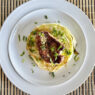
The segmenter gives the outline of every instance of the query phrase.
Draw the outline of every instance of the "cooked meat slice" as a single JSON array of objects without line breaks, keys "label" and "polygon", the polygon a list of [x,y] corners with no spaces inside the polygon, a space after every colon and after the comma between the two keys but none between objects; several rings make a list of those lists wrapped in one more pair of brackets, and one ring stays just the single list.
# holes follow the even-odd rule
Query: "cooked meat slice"
[{"label": "cooked meat slice", "polygon": [[47,62],[51,62],[50,61],[49,55],[48,57],[49,52],[46,45],[44,44],[42,44],[41,38],[38,33],[36,36],[36,43],[38,47],[40,56]]},{"label": "cooked meat slice", "polygon": [[59,63],[63,60],[63,56],[60,55],[60,50],[61,52],[64,48],[63,44],[62,46],[61,43],[51,36],[48,32],[44,31],[43,32],[39,32],[36,36],[36,42],[39,52],[40,56],[47,62],[51,63],[51,61],[54,63]]}]

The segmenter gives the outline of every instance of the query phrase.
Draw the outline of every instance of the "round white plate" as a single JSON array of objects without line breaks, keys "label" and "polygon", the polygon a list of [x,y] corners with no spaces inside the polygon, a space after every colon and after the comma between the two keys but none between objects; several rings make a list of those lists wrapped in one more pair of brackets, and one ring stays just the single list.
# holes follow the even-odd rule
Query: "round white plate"
[{"label": "round white plate", "polygon": [[[0,42],[0,60],[1,66],[3,70],[12,83],[16,85],[17,87],[26,92],[34,95],[50,95],[54,94],[56,95],[60,95],[68,93],[73,90],[75,89],[83,83],[90,73],[94,65],[95,60],[94,57],[95,44],[94,45],[95,36],[94,38],[95,32],[91,23],[87,16],[79,9],[73,5],[62,0],[39,0],[39,2],[36,0],[34,1],[30,1],[22,5],[13,12],[12,13],[7,19],[3,25],[1,30],[0,37],[2,40],[2,42]],[[11,59],[10,61],[11,55],[9,59],[8,48],[8,43],[10,35],[12,31],[17,24],[18,21],[24,16],[33,11],[41,9],[47,9],[45,8],[50,8],[55,10],[59,10],[64,13],[73,18],[74,18],[74,22],[75,20],[81,28],[85,36],[86,40],[86,54],[84,62],[81,67],[75,75],[65,82],[63,84],[56,86],[51,87],[47,86],[41,86],[35,85],[25,80],[16,72],[11,63],[12,60]]]},{"label": "round white plate", "polygon": [[[10,59],[15,69],[23,78],[32,83],[40,85],[47,85],[45,86],[55,85],[63,83],[69,79],[76,73],[77,73],[83,63],[86,51],[86,43],[84,35],[80,27],[75,20],[63,12],[52,9],[41,9],[32,12],[27,15],[26,15],[19,21],[18,22],[15,26],[11,34],[9,41],[9,53]],[[78,62],[75,62],[74,59],[74,55],[71,59],[65,66],[56,72],[55,73],[55,77],[53,78],[50,76],[48,71],[45,71],[40,69],[36,66],[37,67],[34,67],[32,62],[34,62],[29,59],[28,53],[26,49],[26,42],[22,41],[24,35],[25,36],[27,37],[34,28],[42,24],[47,23],[58,23],[59,20],[60,22],[60,24],[68,28],[74,36],[76,39],[77,43],[77,47],[76,49],[78,50],[80,58]],[[19,55],[24,51],[25,51],[25,55],[23,57]],[[19,43],[18,36],[19,34],[21,38],[21,40]],[[48,19],[45,19],[44,16],[47,15],[48,17]],[[35,72],[33,73],[32,74],[32,69]],[[35,24],[36,21],[39,24]],[[24,60],[24,62],[21,61]]]}]

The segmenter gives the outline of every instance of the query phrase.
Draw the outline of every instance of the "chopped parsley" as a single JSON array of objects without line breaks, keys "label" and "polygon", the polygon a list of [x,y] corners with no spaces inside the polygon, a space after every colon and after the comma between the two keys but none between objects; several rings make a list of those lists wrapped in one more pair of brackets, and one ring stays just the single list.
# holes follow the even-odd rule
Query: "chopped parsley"
[{"label": "chopped parsley", "polygon": [[52,32],[54,36],[57,36],[55,37],[59,36],[63,37],[64,36],[64,32],[59,31],[61,30],[55,30],[57,29],[53,28]]},{"label": "chopped parsley", "polygon": [[58,31],[58,36],[59,34],[62,38],[64,36],[64,32]]},{"label": "chopped parsley", "polygon": [[75,54],[74,59],[76,62],[79,60],[79,56],[77,55],[76,56]]},{"label": "chopped parsley", "polygon": [[75,48],[74,50],[74,55],[75,53],[74,60],[77,62],[79,59],[79,53]]},{"label": "chopped parsley", "polygon": [[56,36],[57,36],[57,31],[54,27],[53,29],[53,35]]},{"label": "chopped parsley", "polygon": [[54,72],[49,72],[49,75],[54,78],[55,76]]},{"label": "chopped parsley", "polygon": [[49,49],[53,52],[56,50],[54,49],[56,48],[52,47]]},{"label": "chopped parsley", "polygon": [[21,41],[21,38],[19,33],[18,36],[18,40]]},{"label": "chopped parsley", "polygon": [[54,55],[55,57],[58,56],[58,53],[55,53]]},{"label": "chopped parsley", "polygon": [[52,59],[50,57],[50,62],[53,63]]},{"label": "chopped parsley", "polygon": [[40,32],[39,31],[39,36],[44,37],[44,33]]},{"label": "chopped parsley", "polygon": [[34,24],[38,24],[38,22],[34,22]]},{"label": "chopped parsley", "polygon": [[34,42],[31,40],[29,40],[29,46],[34,46]]},{"label": "chopped parsley", "polygon": [[61,38],[61,42],[66,43],[66,38],[64,36],[60,36],[63,38]]},{"label": "chopped parsley", "polygon": [[22,56],[25,54],[25,51],[24,51],[19,55]]},{"label": "chopped parsley", "polygon": [[54,56],[55,56],[55,60],[57,60],[58,54],[59,53],[55,53]]},{"label": "chopped parsley", "polygon": [[33,37],[31,35],[30,40],[33,40]]},{"label": "chopped parsley", "polygon": [[71,51],[66,49],[65,48],[65,52],[67,55],[71,55]]},{"label": "chopped parsley", "polygon": [[22,63],[26,62],[25,61],[25,59],[22,59]]},{"label": "chopped parsley", "polygon": [[33,35],[36,35],[37,34],[37,30],[33,30],[35,31],[32,31]]},{"label": "chopped parsley", "polygon": [[42,33],[40,32],[37,34],[40,36],[42,36]]},{"label": "chopped parsley", "polygon": [[29,49],[29,51],[33,53],[34,52],[36,51],[33,49]]},{"label": "chopped parsley", "polygon": [[57,22],[60,23],[59,19]]},{"label": "chopped parsley", "polygon": [[53,60],[50,58],[51,65],[54,66]]},{"label": "chopped parsley", "polygon": [[32,73],[34,73],[34,70],[32,68]]},{"label": "chopped parsley", "polygon": [[74,54],[78,55],[79,53],[75,48],[74,50]]},{"label": "chopped parsley", "polygon": [[[34,61],[32,57],[29,55],[29,58],[33,61]],[[32,62],[32,64],[35,68],[36,64]]]},{"label": "chopped parsley", "polygon": [[43,16],[45,17],[43,18],[48,19],[48,16],[46,15]]},{"label": "chopped parsley", "polygon": [[23,36],[23,41],[26,42],[27,41],[27,37],[25,36]]},{"label": "chopped parsley", "polygon": [[28,55],[31,60],[34,61],[32,57],[29,55]]},{"label": "chopped parsley", "polygon": [[36,57],[37,62],[38,61],[41,61],[41,58]]},{"label": "chopped parsley", "polygon": [[58,48],[59,51],[62,47],[62,46],[61,44]]},{"label": "chopped parsley", "polygon": [[35,67],[37,65],[34,63],[31,64]]},{"label": "chopped parsley", "polygon": [[34,46],[34,40],[32,36],[29,41],[29,46]]}]

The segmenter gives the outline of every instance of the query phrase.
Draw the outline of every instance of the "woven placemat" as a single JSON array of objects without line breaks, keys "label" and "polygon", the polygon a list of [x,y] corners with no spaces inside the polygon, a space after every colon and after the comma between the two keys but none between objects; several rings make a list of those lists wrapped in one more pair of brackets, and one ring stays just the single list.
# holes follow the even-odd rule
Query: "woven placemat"
[{"label": "woven placemat", "polygon": [[[20,90],[11,83],[8,79],[3,72],[3,70],[1,68],[0,66],[0,95],[29,95]],[[7,17],[15,8],[28,1],[29,0],[0,0],[0,29],[4,21]],[[67,0],[67,1],[72,3],[74,4],[85,12],[86,16],[87,14],[92,23],[95,28],[95,0]],[[67,95],[95,95],[95,68],[94,68],[91,74],[87,80],[86,80],[84,84],[83,84],[77,89],[69,94]]]}]

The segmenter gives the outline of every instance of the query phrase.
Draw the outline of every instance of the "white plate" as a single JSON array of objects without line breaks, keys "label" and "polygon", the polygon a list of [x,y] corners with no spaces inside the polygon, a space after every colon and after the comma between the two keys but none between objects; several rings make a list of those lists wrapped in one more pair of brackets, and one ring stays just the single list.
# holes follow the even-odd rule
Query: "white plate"
[{"label": "white plate", "polygon": [[[0,42],[0,59],[1,66],[5,73],[12,83],[16,85],[17,87],[26,92],[34,95],[50,95],[54,94],[56,95],[60,95],[68,93],[73,90],[75,89],[83,83],[90,73],[94,65],[95,60],[94,57],[95,44],[94,45],[95,36],[94,38],[95,32],[91,23],[87,16],[85,16],[85,14],[83,12],[73,5],[62,0],[39,0],[39,3],[37,0],[35,1],[30,1],[23,5],[22,5],[13,12],[7,19],[2,27],[0,35],[0,37],[2,40],[2,42]],[[14,69],[10,61],[8,54],[8,42],[10,34],[17,22],[25,15],[35,10],[39,9],[43,9],[44,8],[50,8],[54,9],[59,10],[72,17],[80,26],[83,31],[84,34],[86,38],[86,59],[85,59],[83,64],[77,73],[71,78],[63,84],[54,87],[42,86],[38,86],[34,85],[31,83],[26,81],[21,77],[18,74]]]},{"label": "white plate", "polygon": [[[47,85],[45,86],[55,85],[63,83],[69,79],[76,73],[77,73],[83,63],[86,51],[86,43],[83,32],[82,31],[80,27],[75,20],[63,12],[52,9],[41,9],[30,13],[22,18],[15,26],[11,34],[9,42],[9,52],[10,60],[11,60],[14,67],[19,74],[20,75],[25,79],[30,82],[33,83],[40,85]],[[72,58],[65,66],[56,72],[55,73],[55,78],[52,78],[49,74],[49,72],[40,69],[36,66],[37,67],[33,67],[32,61],[29,58],[28,53],[26,49],[26,42],[22,42],[24,41],[21,39],[21,40],[19,43],[18,36],[20,33],[21,38],[23,38],[23,35],[28,36],[33,29],[34,28],[42,24],[47,23],[58,23],[56,22],[61,21],[61,23],[60,24],[68,28],[74,36],[76,38],[77,44],[77,49],[80,54],[79,53],[80,58],[78,62],[75,62],[73,56]],[[23,57],[19,55],[24,51],[25,51],[25,55]],[[48,17],[48,19],[45,19],[44,16],[47,15]],[[26,60],[25,61],[23,64],[22,60]],[[35,22],[37,22],[39,23],[35,25]],[[32,69],[35,72],[33,73],[32,74]]]}]

